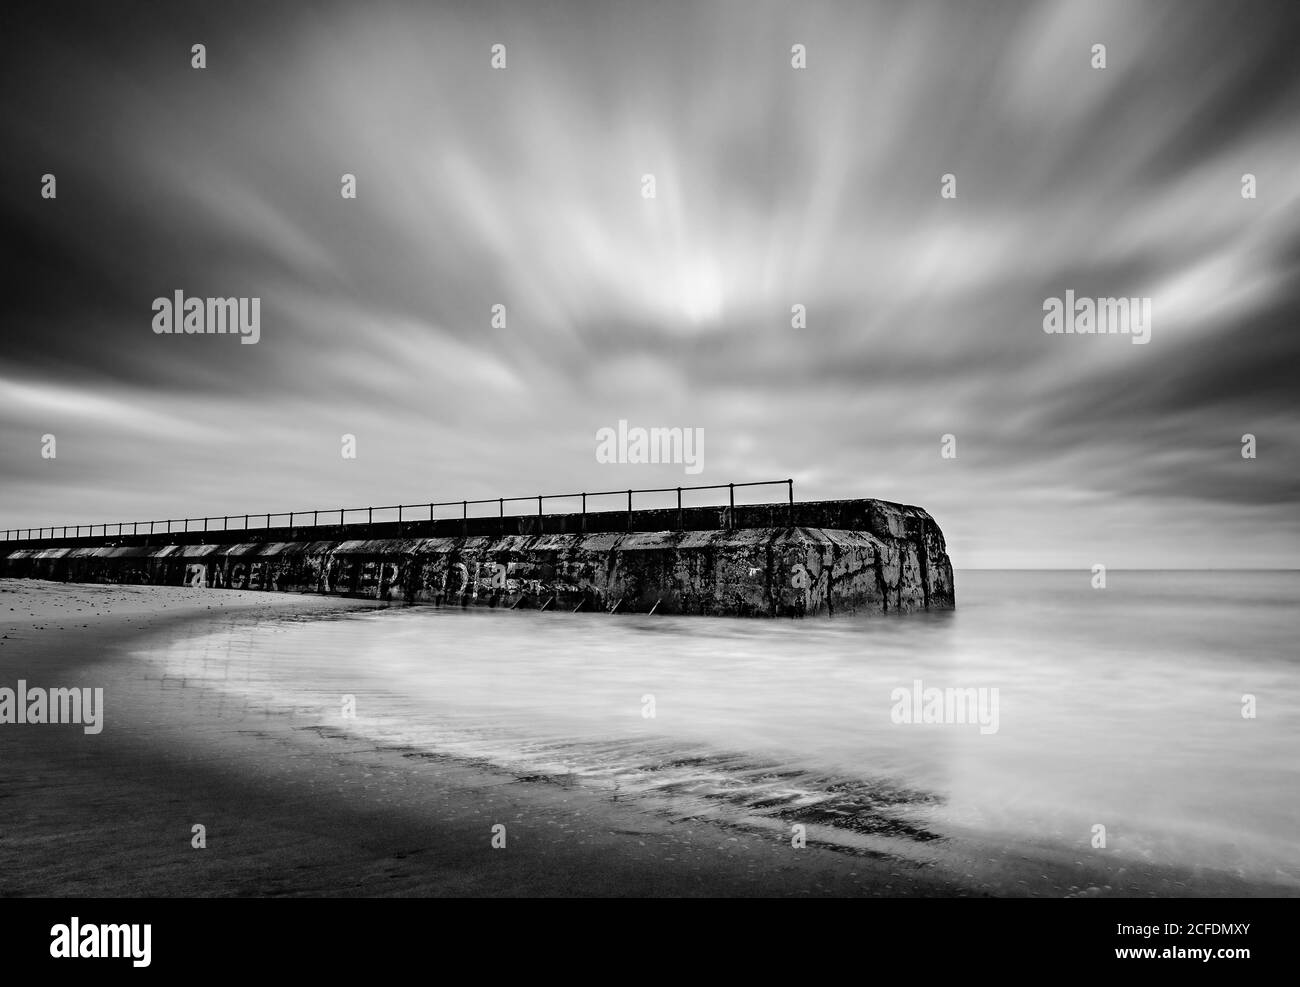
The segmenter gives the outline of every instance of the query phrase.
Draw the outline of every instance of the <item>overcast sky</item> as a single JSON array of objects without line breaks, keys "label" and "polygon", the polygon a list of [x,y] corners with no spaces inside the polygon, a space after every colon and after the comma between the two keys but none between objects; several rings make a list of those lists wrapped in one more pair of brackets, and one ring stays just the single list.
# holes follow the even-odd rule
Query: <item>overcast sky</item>
[{"label": "overcast sky", "polygon": [[[36,22],[5,11],[0,172],[7,289],[0,363],[0,521],[4,526],[127,520],[793,477],[799,499],[877,497],[926,507],[945,530],[955,567],[1295,567],[1300,556],[1300,286],[1300,6],[1293,3],[743,3],[299,4],[270,14],[261,4],[50,6]],[[152,300],[174,293],[261,297],[261,338],[154,334]],[[1043,301],[1065,293],[1151,298],[1151,340],[1043,333]],[[598,464],[595,434],[618,423],[704,429],[704,467]],[[357,175],[357,199],[340,197],[342,173]],[[1242,434],[1257,435],[1258,459],[1241,458]],[[41,198],[42,174],[57,176],[57,199]],[[807,69],[791,68],[791,45],[806,45]],[[192,44],[206,44],[207,68],[191,68]],[[342,434],[357,436],[357,459],[341,457]],[[507,68],[491,68],[491,45],[506,45]],[[957,198],[940,198],[943,174],[956,175]],[[57,459],[41,458],[42,435],[56,435]],[[1256,175],[1257,199],[1241,197],[1245,172]],[[807,327],[791,328],[793,304],[806,305]],[[941,457],[943,435],[956,436],[956,459]],[[1091,67],[1096,43],[1107,45],[1105,69]],[[507,326],[490,325],[495,303],[506,305]]]}]

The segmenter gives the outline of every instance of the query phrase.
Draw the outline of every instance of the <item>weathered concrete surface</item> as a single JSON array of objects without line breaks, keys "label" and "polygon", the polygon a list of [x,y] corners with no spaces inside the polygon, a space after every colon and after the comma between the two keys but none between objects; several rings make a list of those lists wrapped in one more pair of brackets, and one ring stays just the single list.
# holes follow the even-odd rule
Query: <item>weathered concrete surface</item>
[{"label": "weathered concrete surface", "polygon": [[161,544],[35,545],[2,548],[4,575],[82,581],[142,583],[366,596],[399,602],[579,610],[769,616],[946,609],[954,607],[952,571],[941,531],[924,510],[874,500],[796,505],[799,519],[852,520],[858,527],[778,526],[704,530],[611,531],[410,537],[308,539],[325,531],[307,528],[294,540],[271,540],[282,531],[215,532],[248,540]]}]

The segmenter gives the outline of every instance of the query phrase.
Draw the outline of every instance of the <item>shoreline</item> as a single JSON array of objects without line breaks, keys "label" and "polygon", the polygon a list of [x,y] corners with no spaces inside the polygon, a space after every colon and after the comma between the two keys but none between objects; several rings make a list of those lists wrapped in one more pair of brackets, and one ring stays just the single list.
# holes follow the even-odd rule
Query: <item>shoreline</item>
[{"label": "shoreline", "polygon": [[[319,596],[0,580],[0,685],[103,686],[107,697],[103,733],[86,736],[80,726],[1,726],[0,790],[9,819],[0,842],[0,896],[847,896],[851,897],[1008,896],[1062,897],[1066,887],[1109,896],[1287,896],[1286,886],[1263,886],[1217,874],[1201,882],[1187,870],[1132,869],[1129,887],[1102,883],[1097,868],[1067,866],[1051,845],[1009,847],[968,833],[951,859],[925,862],[809,845],[795,851],[787,835],[678,817],[619,802],[608,793],[407,747],[380,747],[343,729],[296,724],[291,714],[212,707],[213,693],[131,660],[132,651],[257,621],[376,609],[383,604]],[[977,852],[999,872],[994,884],[961,864]],[[191,847],[193,825],[205,826],[206,849]],[[493,825],[506,826],[506,848],[493,849]]]},{"label": "shoreline", "polygon": [[[183,589],[3,580],[0,584],[0,620],[8,619],[0,653],[0,683],[24,677],[36,686],[101,685],[106,689],[105,729],[89,737],[77,725],[4,727],[0,779],[10,821],[0,848],[3,896],[605,896],[970,895],[978,892],[914,864],[841,855],[812,845],[795,852],[787,843],[698,822],[675,823],[620,806],[598,792],[529,780],[434,754],[357,743],[345,733],[291,726],[288,716],[201,717],[201,690],[148,687],[128,653],[155,638],[213,631],[221,621],[358,609],[358,601],[231,591],[216,597]],[[191,848],[193,824],[205,825],[207,849]],[[507,826],[505,849],[492,849],[492,825]],[[30,626],[15,636],[14,617]]]}]

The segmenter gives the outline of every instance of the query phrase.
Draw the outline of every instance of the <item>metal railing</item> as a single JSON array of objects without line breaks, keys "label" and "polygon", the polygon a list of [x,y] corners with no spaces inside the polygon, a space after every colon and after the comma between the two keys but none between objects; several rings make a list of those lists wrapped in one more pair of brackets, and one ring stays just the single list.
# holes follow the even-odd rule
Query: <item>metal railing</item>
[{"label": "metal railing", "polygon": [[[637,494],[677,493],[676,510],[682,511],[682,491],[729,490],[729,507],[734,514],[736,488],[781,485],[788,487],[788,503],[794,506],[793,479],[780,480],[661,488],[650,488],[482,499],[420,504],[304,511],[278,512],[133,522],[113,522],[98,524],[5,529],[5,541],[36,540],[58,537],[82,537],[82,528],[88,529],[85,537],[95,537],[95,529],[100,529],[100,537],[108,537],[112,528],[114,536],[165,533],[173,533],[172,524],[182,524],[176,532],[205,531],[251,530],[251,519],[266,519],[258,530],[270,529],[272,518],[288,517],[290,530],[295,527],[295,518],[312,517],[311,527],[318,527],[323,516],[330,525],[335,514],[341,527],[350,523],[372,525],[375,511],[396,511],[399,525],[407,521],[435,521],[437,508],[462,507],[461,520],[469,521],[468,507],[472,505],[498,504],[500,517],[505,518],[504,504],[537,501],[539,518],[544,516],[544,501],[581,498],[581,516],[587,517],[587,498],[626,496],[628,517],[633,513],[633,497]],[[345,520],[348,514],[367,513],[365,522]],[[429,517],[403,517],[403,511],[426,511]],[[243,527],[231,529],[229,521],[243,518]],[[209,522],[222,521],[222,528],[209,527]],[[191,529],[188,525],[201,523],[204,527]],[[307,527],[305,520],[298,526]]]}]

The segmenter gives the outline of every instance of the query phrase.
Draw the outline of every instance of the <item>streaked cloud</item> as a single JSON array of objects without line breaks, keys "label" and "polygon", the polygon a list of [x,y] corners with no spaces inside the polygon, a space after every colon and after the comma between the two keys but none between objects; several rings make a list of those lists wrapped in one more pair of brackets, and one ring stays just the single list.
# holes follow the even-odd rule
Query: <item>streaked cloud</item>
[{"label": "streaked cloud", "polygon": [[[10,153],[0,163],[6,265],[17,278],[0,365],[5,524],[34,524],[679,484],[681,468],[597,465],[594,432],[617,422],[706,428],[705,483],[795,476],[801,498],[878,496],[927,506],[947,531],[957,565],[1294,565],[1300,548],[1300,433],[1296,428],[1300,243],[1300,74],[1293,68],[1300,14],[1286,3],[1252,5],[1250,16],[1217,3],[1077,2],[1049,4],[568,4],[247,6],[237,18],[195,6],[65,14],[11,26],[0,107]],[[191,293],[263,298],[262,342],[151,334],[150,301],[179,288]],[[1065,291],[1153,298],[1153,341],[1044,335],[1041,302]],[[38,457],[44,432],[60,436],[57,464]],[[490,70],[489,45],[507,43],[509,69]],[[38,177],[58,174],[59,199],[40,200]],[[194,40],[208,44],[209,69],[188,67]],[[359,459],[339,458],[341,433],[358,436]],[[809,69],[789,68],[792,43],[808,45]],[[939,199],[940,175],[957,175],[958,199]],[[344,171],[358,176],[358,200],[338,196]],[[1259,436],[1259,459],[1239,457],[1244,432]],[[957,435],[958,459],[939,459],[942,434]],[[1242,173],[1257,175],[1259,198],[1240,198]],[[1108,44],[1107,69],[1088,65],[1095,42]],[[790,328],[792,304],[807,306],[808,328]],[[494,303],[507,306],[507,328],[489,325]],[[645,173],[656,178],[655,200],[639,195]]]}]

